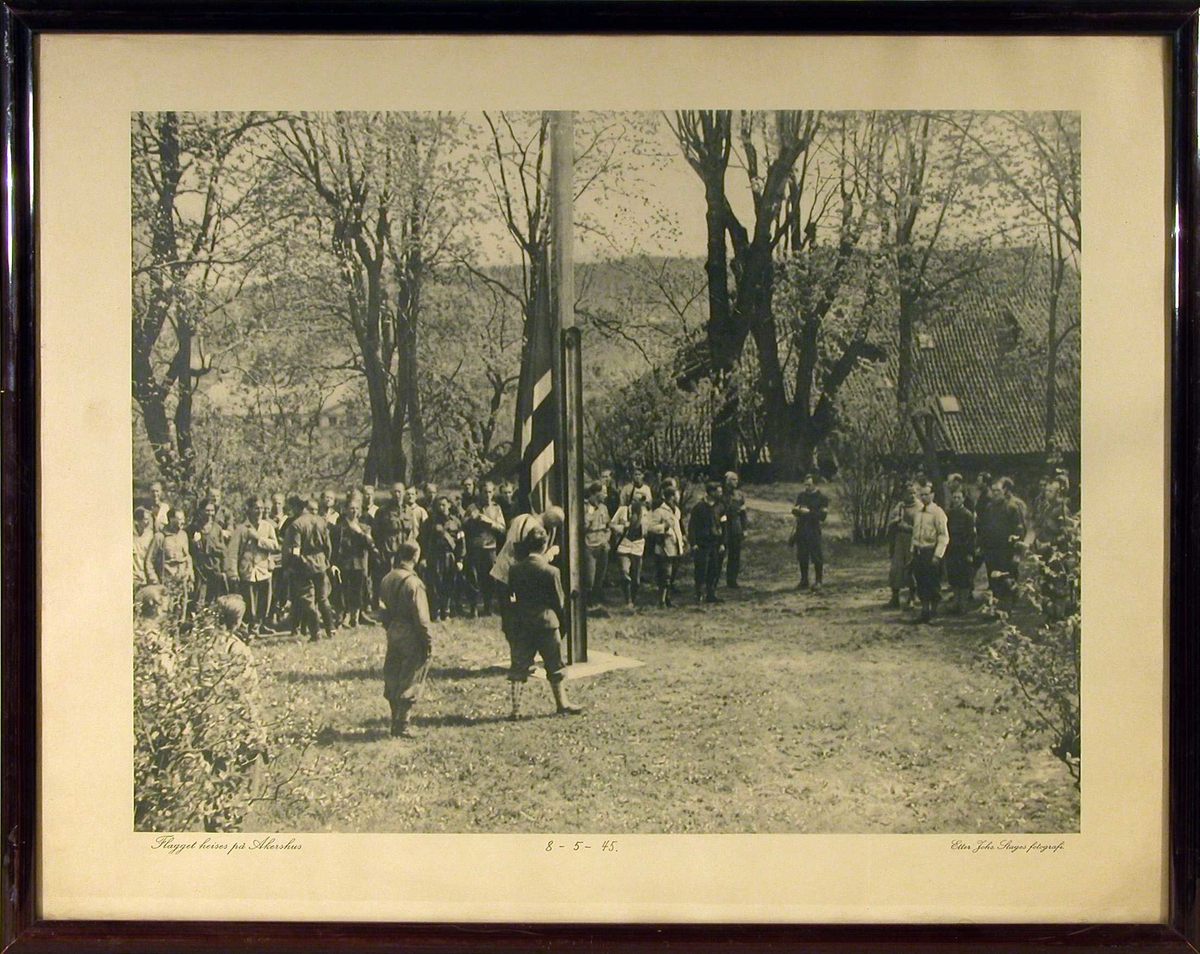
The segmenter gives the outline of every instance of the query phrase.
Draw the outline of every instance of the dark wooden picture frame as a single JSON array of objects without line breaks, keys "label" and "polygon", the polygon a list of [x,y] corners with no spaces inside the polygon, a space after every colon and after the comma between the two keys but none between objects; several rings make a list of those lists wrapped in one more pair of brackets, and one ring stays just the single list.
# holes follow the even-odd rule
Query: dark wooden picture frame
[{"label": "dark wooden picture frame", "polygon": [[[1090,2],[787,2],[783,0],[374,0],[173,0],[12,0],[3,10],[3,357],[0,390],[4,463],[2,583],[3,855],[0,948],[16,952],[212,950],[297,951],[468,950],[806,950],[1200,951],[1200,691],[1200,306],[1200,158],[1197,115],[1198,0]],[[1150,35],[1170,42],[1169,219],[1168,275],[1170,390],[1169,580],[1169,916],[1166,924],[874,925],[592,925],[99,921],[46,921],[37,912],[39,604],[36,192],[38,91],[33,43],[39,33],[57,31],[347,33],[632,33],[853,34],[871,34]]]}]

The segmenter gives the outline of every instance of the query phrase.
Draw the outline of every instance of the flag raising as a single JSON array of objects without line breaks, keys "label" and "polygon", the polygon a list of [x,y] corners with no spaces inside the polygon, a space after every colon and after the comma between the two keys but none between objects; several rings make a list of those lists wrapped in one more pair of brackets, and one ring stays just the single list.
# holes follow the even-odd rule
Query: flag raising
[{"label": "flag raising", "polygon": [[539,512],[561,499],[557,486],[558,474],[556,464],[560,401],[555,379],[554,365],[559,346],[556,322],[550,307],[536,307],[527,332],[528,371],[522,377],[520,450],[521,454],[521,489],[527,496],[532,511]]}]

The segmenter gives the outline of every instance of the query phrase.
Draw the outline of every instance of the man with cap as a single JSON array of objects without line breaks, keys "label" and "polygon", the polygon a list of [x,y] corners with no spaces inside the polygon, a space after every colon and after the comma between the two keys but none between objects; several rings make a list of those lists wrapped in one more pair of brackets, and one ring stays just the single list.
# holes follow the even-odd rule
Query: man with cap
[{"label": "man with cap", "polygon": [[822,530],[828,511],[828,497],[816,487],[816,478],[812,472],[805,476],[804,484],[796,499],[792,512],[795,520],[794,541],[800,574],[799,589],[809,588],[809,562],[813,567],[813,589],[822,587],[824,562]]},{"label": "man with cap", "polygon": [[318,620],[327,638],[332,638],[334,627],[333,613],[329,601],[329,569],[332,557],[332,547],[327,525],[320,517],[310,511],[308,503],[302,496],[294,495],[288,501],[293,518],[286,531],[283,550],[291,576],[293,588],[292,597],[293,606],[292,625],[293,634],[298,633],[303,625],[311,631],[310,641],[318,640]]},{"label": "man with cap", "polygon": [[722,503],[726,519],[725,525],[726,541],[726,584],[731,589],[739,588],[738,578],[740,572],[742,548],[747,525],[746,503],[744,494],[739,490],[739,475],[734,471],[729,471],[724,476]]},{"label": "man with cap", "polygon": [[535,655],[541,656],[558,714],[580,714],[584,709],[569,702],[564,684],[565,670],[560,632],[565,611],[563,591],[559,571],[545,558],[549,536],[540,524],[535,521],[513,546],[515,560],[508,572],[508,583],[513,599],[509,625],[506,633],[510,648],[510,667],[509,676],[511,699],[510,720],[520,718],[520,704],[523,687],[532,672]]},{"label": "man with cap", "polygon": [[687,533],[695,554],[694,577],[697,600],[710,604],[723,602],[715,594],[720,575],[721,563],[726,537],[722,521],[724,517],[719,499],[722,485],[710,480],[705,486],[705,496],[692,510]]},{"label": "man with cap", "polygon": [[396,737],[411,737],[409,715],[414,705],[421,699],[432,652],[432,631],[426,586],[415,571],[422,552],[415,541],[403,541],[396,551],[396,566],[383,577],[380,589],[381,617],[386,627],[387,647],[383,669],[384,685],[383,692],[391,710],[391,736]]}]

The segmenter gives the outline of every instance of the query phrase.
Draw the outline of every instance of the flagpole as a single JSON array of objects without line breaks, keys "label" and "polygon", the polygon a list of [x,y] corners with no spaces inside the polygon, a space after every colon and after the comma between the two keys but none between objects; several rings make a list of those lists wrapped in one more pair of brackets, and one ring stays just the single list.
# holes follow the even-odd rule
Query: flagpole
[{"label": "flagpole", "polygon": [[555,339],[558,343],[555,364],[556,375],[555,392],[560,398],[557,443],[562,452],[562,466],[557,468],[566,518],[567,620],[568,663],[585,662],[587,658],[586,615],[582,582],[583,549],[583,490],[581,410],[582,406],[580,334],[575,325],[573,251],[573,112],[557,111],[551,114],[552,269],[555,298]]}]

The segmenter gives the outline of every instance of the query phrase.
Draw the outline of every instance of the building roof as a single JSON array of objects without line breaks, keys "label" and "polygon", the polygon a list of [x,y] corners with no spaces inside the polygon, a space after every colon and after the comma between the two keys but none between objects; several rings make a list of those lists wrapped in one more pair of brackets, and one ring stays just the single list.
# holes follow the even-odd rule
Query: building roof
[{"label": "building roof", "polygon": [[[914,396],[932,411],[941,431],[939,443],[943,448],[962,455],[1010,455],[1043,452],[1045,342],[1048,325],[1048,292],[1044,278],[1039,282],[1035,273],[1016,283],[984,280],[962,290],[919,330],[914,363]],[[1059,351],[1057,373],[1055,445],[1062,452],[1078,452],[1080,444],[1080,387],[1078,333],[1073,331]],[[1079,322],[1077,277],[1071,273],[1059,301],[1057,332]]]}]

